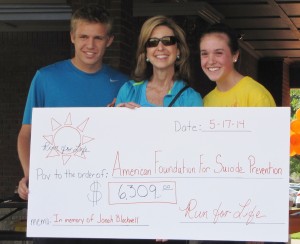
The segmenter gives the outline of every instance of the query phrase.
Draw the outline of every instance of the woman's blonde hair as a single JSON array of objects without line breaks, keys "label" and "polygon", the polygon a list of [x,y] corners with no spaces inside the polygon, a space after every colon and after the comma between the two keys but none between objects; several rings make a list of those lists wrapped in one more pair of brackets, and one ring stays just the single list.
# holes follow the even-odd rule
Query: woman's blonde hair
[{"label": "woman's blonde hair", "polygon": [[152,32],[156,27],[161,26],[165,26],[171,29],[174,33],[174,35],[177,39],[177,46],[180,52],[180,58],[176,60],[175,65],[175,73],[173,79],[178,80],[180,79],[189,82],[191,77],[191,74],[189,60],[189,49],[185,39],[185,33],[182,28],[177,25],[174,20],[165,16],[155,16],[145,21],[141,29],[138,41],[138,45],[136,55],[136,65],[134,70],[132,76],[135,81],[141,81],[146,79],[150,79],[153,73],[153,69],[151,63],[146,62],[146,43],[150,37]]}]

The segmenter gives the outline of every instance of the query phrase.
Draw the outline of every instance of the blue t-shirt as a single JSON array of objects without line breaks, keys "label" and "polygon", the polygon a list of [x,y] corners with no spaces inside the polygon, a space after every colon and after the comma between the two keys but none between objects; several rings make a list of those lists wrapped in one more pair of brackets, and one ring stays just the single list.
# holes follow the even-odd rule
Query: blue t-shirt
[{"label": "blue t-shirt", "polygon": [[36,72],[31,84],[25,108],[23,120],[22,124],[31,124],[32,112],[32,108],[37,107],[102,107],[106,106],[113,101],[122,85],[128,80],[128,76],[125,75],[107,65],[102,65],[102,69],[95,73],[86,73],[78,69],[72,64],[71,60],[64,60],[42,68]]},{"label": "blue t-shirt", "polygon": [[[157,105],[149,103],[146,96],[146,89],[148,81],[137,82],[130,80],[123,85],[120,90],[117,97],[116,104],[130,102],[134,102],[144,107],[153,107]],[[203,106],[202,98],[200,94],[190,87],[180,95],[176,101],[173,106],[176,107],[186,107]],[[180,90],[187,84],[183,81],[179,80],[180,81],[175,81],[173,86],[166,96],[164,98],[163,107],[167,107]]]}]

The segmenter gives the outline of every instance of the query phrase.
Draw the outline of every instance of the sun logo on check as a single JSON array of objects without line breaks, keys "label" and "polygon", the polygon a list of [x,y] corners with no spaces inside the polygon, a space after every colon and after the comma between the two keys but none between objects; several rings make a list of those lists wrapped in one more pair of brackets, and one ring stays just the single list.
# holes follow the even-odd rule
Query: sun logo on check
[{"label": "sun logo on check", "polygon": [[56,119],[52,118],[51,119],[52,134],[43,136],[46,141],[44,146],[44,150],[49,151],[47,158],[52,157],[61,157],[64,165],[66,165],[69,160],[73,157],[78,157],[86,159],[86,154],[88,151],[86,144],[95,139],[83,134],[90,118],[85,119],[84,121],[79,124],[74,126],[72,120],[71,114],[69,113],[64,123],[59,123]]}]

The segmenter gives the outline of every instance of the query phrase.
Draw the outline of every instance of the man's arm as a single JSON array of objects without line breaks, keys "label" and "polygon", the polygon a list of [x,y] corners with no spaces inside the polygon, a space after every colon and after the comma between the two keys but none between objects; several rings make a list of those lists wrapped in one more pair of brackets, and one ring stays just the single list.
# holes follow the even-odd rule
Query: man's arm
[{"label": "man's arm", "polygon": [[19,133],[17,143],[18,153],[22,168],[23,168],[24,176],[20,181],[19,183],[18,190],[19,195],[22,199],[27,200],[28,198],[28,191],[29,169],[30,149],[31,129],[31,125],[27,124],[23,124]]}]

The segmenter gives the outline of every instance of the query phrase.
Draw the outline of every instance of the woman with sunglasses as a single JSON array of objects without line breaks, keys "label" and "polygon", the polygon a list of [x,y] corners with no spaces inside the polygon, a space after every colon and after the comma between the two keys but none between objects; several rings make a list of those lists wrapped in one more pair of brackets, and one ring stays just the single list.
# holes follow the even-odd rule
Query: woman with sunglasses
[{"label": "woman with sunglasses", "polygon": [[138,41],[138,46],[136,54],[136,66],[133,73],[133,79],[124,84],[119,91],[116,102],[116,106],[134,108],[142,106],[147,107],[164,106],[162,107],[173,106],[203,106],[202,96],[188,85],[191,75],[189,61],[189,50],[185,40],[185,32],[171,19],[164,16],[156,16],[147,20],[142,26]]}]

